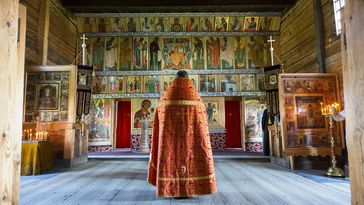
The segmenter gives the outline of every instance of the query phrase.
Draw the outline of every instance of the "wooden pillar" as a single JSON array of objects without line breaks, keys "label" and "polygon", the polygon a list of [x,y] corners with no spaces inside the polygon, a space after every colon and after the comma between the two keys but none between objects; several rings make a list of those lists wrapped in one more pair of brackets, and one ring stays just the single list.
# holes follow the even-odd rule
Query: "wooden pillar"
[{"label": "wooden pillar", "polygon": [[38,29],[38,64],[41,65],[47,65],[48,53],[48,44],[49,26],[50,6],[50,0],[42,0],[41,2],[39,14]]},{"label": "wooden pillar", "polygon": [[346,30],[347,50],[347,61],[342,64],[348,63],[343,69],[345,98],[346,122],[347,140],[349,160],[350,182],[352,198],[352,204],[359,205],[364,204],[364,108],[362,104],[364,97],[364,60],[363,56],[364,50],[364,24],[364,1],[354,0],[345,1],[344,12],[344,18]]},{"label": "wooden pillar", "polygon": [[325,60],[325,30],[324,26],[323,13],[321,4],[321,0],[313,0],[314,19],[316,40],[317,57],[319,72],[322,73],[326,73]]},{"label": "wooden pillar", "polygon": [[[0,126],[0,204],[19,204],[19,190],[21,150],[23,101],[24,73],[25,33],[25,16],[26,14],[24,5],[19,8],[19,3],[17,0],[0,0],[0,37],[1,41],[0,52],[0,60],[1,64],[0,69],[0,92],[2,97],[0,99],[0,111],[1,115]],[[19,17],[23,18],[18,21]],[[21,14],[19,16],[19,9]]]}]

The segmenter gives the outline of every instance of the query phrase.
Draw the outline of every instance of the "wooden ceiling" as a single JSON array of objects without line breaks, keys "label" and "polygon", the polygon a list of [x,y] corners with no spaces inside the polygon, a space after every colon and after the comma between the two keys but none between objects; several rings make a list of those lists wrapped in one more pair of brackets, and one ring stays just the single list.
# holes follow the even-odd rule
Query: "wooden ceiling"
[{"label": "wooden ceiling", "polygon": [[154,13],[177,12],[282,12],[285,8],[294,4],[296,0],[61,0],[64,7],[69,9],[75,13]]}]

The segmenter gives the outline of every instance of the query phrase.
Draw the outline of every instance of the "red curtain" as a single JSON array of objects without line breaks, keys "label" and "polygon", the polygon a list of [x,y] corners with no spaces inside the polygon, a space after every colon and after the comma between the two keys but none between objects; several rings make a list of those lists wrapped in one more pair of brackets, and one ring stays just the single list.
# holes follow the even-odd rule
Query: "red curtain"
[{"label": "red curtain", "polygon": [[240,101],[225,101],[225,116],[226,136],[226,147],[229,148],[241,148],[241,133],[240,112]]},{"label": "red curtain", "polygon": [[116,144],[116,148],[130,148],[131,146],[131,102],[129,101],[119,101],[118,104],[117,119]]}]

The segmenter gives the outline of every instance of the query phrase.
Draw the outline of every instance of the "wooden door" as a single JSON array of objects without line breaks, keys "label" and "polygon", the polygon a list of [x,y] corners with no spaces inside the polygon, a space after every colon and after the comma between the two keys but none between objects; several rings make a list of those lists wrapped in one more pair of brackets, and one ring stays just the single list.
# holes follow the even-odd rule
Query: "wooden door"
[{"label": "wooden door", "polygon": [[120,101],[118,102],[117,111],[117,123],[116,142],[116,148],[131,148],[131,101]]},{"label": "wooden door", "polygon": [[239,99],[234,101],[225,101],[225,117],[226,137],[226,148],[241,148],[241,141],[240,110],[240,103]]}]

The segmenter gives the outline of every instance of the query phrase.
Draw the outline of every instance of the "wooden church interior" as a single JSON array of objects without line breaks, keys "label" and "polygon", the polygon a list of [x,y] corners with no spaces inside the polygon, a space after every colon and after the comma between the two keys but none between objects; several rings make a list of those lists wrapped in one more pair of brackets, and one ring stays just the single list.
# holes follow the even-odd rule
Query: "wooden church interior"
[{"label": "wooden church interior", "polygon": [[[5,97],[0,98],[0,160],[0,204],[48,204],[53,203],[86,204],[150,203],[171,204],[178,201],[157,198],[145,179],[154,112],[161,96],[175,77],[176,70],[185,69],[206,105],[211,143],[215,159],[219,192],[211,197],[205,196],[179,201],[188,204],[270,204],[272,200],[278,200],[272,204],[364,204],[363,143],[361,98],[364,60],[360,55],[364,45],[362,24],[364,3],[356,0],[261,0],[170,1],[57,0],[0,0],[0,36],[3,45],[0,49],[0,92]],[[345,121],[335,121],[329,106],[346,112]],[[87,194],[105,188],[98,198]],[[145,114],[148,120],[145,126],[141,119]],[[75,183],[67,187],[74,179]],[[321,176],[321,181],[314,180]]]}]

